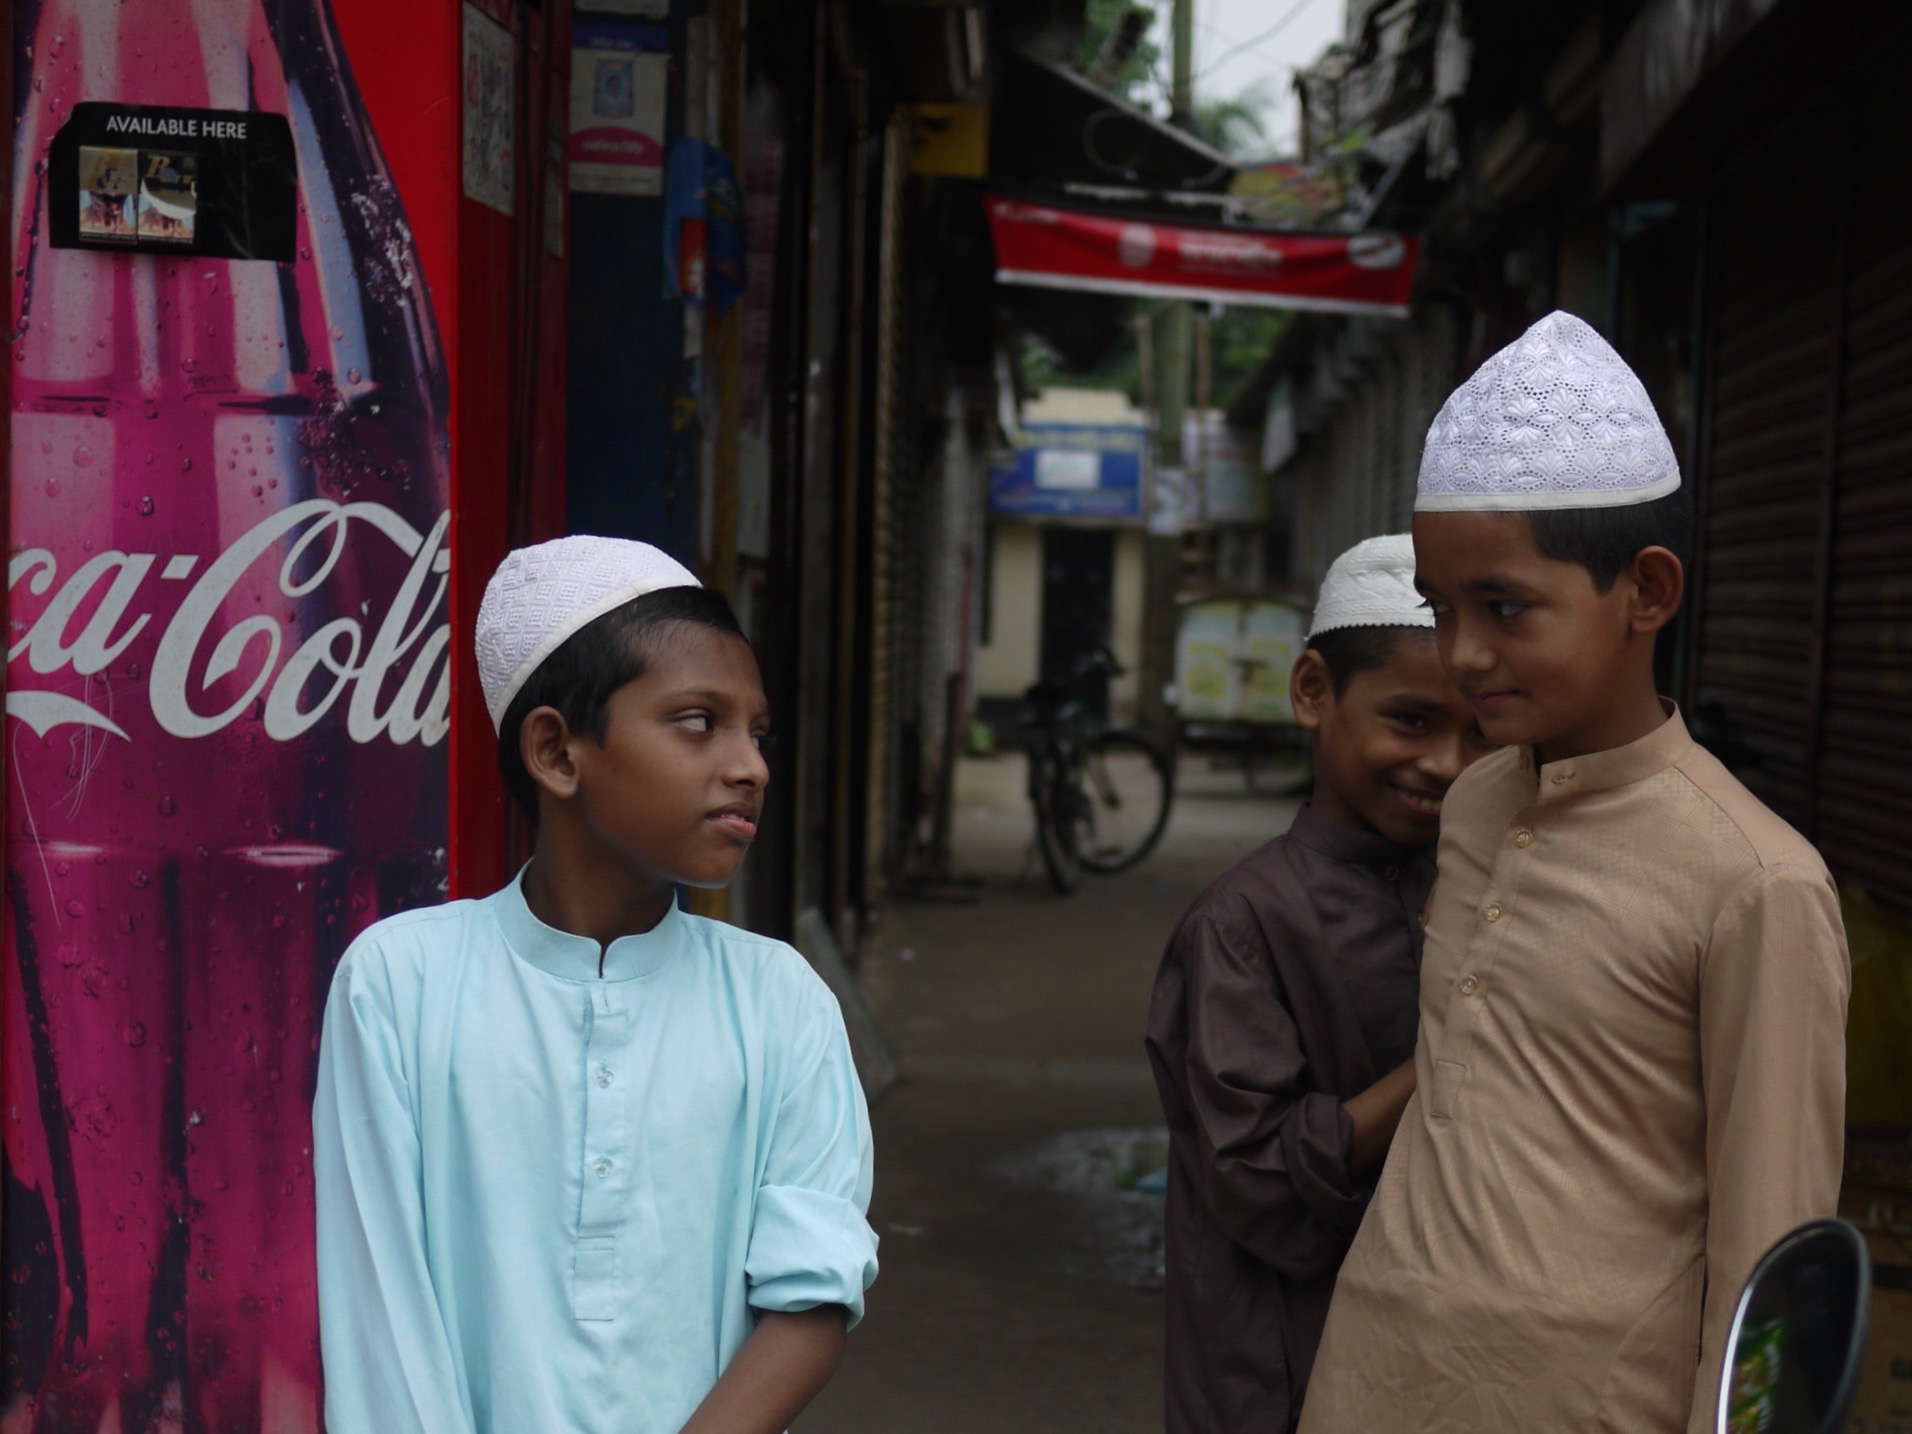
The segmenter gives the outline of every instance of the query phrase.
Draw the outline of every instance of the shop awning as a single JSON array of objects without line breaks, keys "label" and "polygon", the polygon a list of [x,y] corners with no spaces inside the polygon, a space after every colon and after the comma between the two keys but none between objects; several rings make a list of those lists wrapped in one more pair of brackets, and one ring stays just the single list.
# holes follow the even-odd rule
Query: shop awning
[{"label": "shop awning", "polygon": [[1353,313],[1407,314],[1420,241],[1416,237],[1392,233],[1306,234],[1243,227],[1163,222],[1130,215],[992,196],[986,201],[999,282],[1061,290]]}]

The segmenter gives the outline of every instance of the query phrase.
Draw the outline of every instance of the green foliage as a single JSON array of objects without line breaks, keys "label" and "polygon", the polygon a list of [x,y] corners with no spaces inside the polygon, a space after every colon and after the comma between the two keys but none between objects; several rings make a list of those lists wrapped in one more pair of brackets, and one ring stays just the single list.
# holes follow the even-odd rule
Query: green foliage
[{"label": "green foliage", "polygon": [[[1238,388],[1253,374],[1288,322],[1290,314],[1283,310],[1243,306],[1226,308],[1213,320],[1211,332],[1212,380],[1212,403],[1224,407]],[[1133,341],[1119,344],[1097,368],[1086,373],[1065,369],[1055,352],[1039,338],[1028,334],[1022,342],[1021,369],[1024,381],[1034,393],[1055,386],[1121,391],[1138,407],[1142,401],[1139,360]]]},{"label": "green foliage", "polygon": [[1229,307],[1214,321],[1211,338],[1213,369],[1213,403],[1222,408],[1260,364],[1288,322],[1291,313],[1284,310],[1255,307]]},{"label": "green foliage", "polygon": [[1139,405],[1141,398],[1139,359],[1133,342],[1119,343],[1096,369],[1086,372],[1067,370],[1054,350],[1034,335],[1026,335],[1023,342],[1021,369],[1024,381],[1031,391],[1038,393],[1051,386],[1122,391],[1130,402]]},{"label": "green foliage", "polygon": [[[1131,9],[1152,10],[1154,6],[1133,4],[1131,0],[1087,0],[1085,30],[1076,58],[1076,67],[1083,75],[1091,72],[1105,44],[1120,26],[1123,16]],[[1138,92],[1150,76],[1163,62],[1163,49],[1152,37],[1156,23],[1151,20],[1128,61],[1108,85],[1109,92],[1133,103],[1142,102]]]},{"label": "green foliage", "polygon": [[1267,112],[1272,102],[1270,81],[1264,77],[1232,97],[1204,100],[1198,96],[1195,107],[1195,127],[1198,134],[1216,149],[1236,160],[1258,157],[1267,139]]}]

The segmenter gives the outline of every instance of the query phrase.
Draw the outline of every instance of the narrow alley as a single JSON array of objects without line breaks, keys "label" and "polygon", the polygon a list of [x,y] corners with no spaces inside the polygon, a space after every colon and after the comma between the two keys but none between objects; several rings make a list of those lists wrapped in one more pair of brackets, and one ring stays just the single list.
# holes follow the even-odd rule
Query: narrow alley
[{"label": "narrow alley", "polygon": [[1147,1431],[1161,1428],[1161,1195],[1146,1188],[1162,1163],[1161,1117],[1141,1039],[1153,970],[1177,917],[1211,879],[1288,824],[1295,802],[1246,789],[1240,774],[1185,755],[1170,829],[1158,851],[1130,874],[1089,879],[1069,898],[1051,892],[1034,854],[1021,757],[1011,754],[962,765],[956,838],[957,870],[985,881],[976,905],[894,905],[865,949],[860,976],[904,1076],[873,1112],[879,1167],[871,1219],[882,1239],[882,1273],[840,1373],[797,1426],[799,1434],[986,1434],[990,1431]]}]

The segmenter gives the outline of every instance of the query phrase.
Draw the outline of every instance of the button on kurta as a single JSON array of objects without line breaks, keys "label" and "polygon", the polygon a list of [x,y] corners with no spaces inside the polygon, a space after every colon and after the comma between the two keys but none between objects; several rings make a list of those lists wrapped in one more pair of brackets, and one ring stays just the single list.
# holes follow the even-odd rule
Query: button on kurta
[{"label": "button on kurta", "polygon": [[1497,922],[1503,914],[1503,908],[1497,904],[1490,904],[1483,911],[1484,919],[1490,923]]},{"label": "button on kurta", "polygon": [[1478,990],[1480,984],[1478,978],[1470,973],[1459,979],[1458,988],[1463,996],[1470,996]]},{"label": "button on kurta", "polygon": [[1523,849],[1531,845],[1534,839],[1534,833],[1530,830],[1525,828],[1516,831],[1513,837],[1513,841],[1516,846]]},{"label": "button on kurta", "polygon": [[607,1088],[612,1084],[613,1074],[607,1066],[600,1066],[595,1073],[595,1080],[599,1088]]},{"label": "button on kurta", "polygon": [[593,1167],[594,1172],[600,1180],[608,1179],[613,1169],[613,1163],[607,1158],[598,1158]]}]

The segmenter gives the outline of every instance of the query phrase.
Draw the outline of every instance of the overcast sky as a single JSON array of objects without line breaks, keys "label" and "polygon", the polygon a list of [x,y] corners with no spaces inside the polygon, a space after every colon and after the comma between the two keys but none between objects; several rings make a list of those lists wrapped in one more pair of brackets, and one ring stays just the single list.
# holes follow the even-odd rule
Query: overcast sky
[{"label": "overcast sky", "polygon": [[[1313,61],[1327,45],[1341,36],[1345,0],[1195,0],[1195,87],[1197,99],[1231,97],[1262,81],[1269,100],[1267,152],[1273,156],[1293,153],[1298,120],[1290,81],[1295,68]],[[1159,18],[1150,33],[1166,47],[1169,30],[1167,0],[1155,0]]]}]

